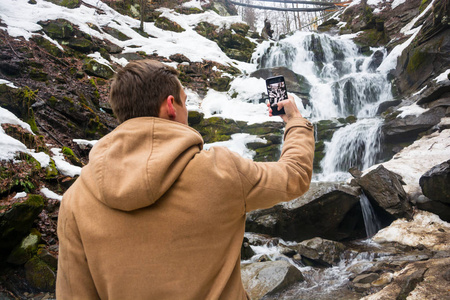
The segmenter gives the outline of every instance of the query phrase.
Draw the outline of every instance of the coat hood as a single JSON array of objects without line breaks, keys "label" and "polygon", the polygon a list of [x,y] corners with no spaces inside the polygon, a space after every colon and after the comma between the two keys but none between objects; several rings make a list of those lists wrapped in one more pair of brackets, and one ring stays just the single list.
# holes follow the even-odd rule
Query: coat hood
[{"label": "coat hood", "polygon": [[198,132],[186,125],[165,119],[150,117],[129,119],[100,140],[92,149],[89,156],[89,163],[84,167],[80,178],[97,199],[112,208],[127,211],[131,211],[152,205],[172,186],[190,161],[203,148],[203,139]]}]

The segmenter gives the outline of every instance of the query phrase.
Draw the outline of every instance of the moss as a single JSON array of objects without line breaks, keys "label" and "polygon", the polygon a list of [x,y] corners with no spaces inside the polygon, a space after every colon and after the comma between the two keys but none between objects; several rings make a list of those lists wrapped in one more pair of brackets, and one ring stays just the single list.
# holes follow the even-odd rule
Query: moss
[{"label": "moss", "polygon": [[62,150],[62,152],[67,159],[73,164],[78,166],[82,166],[82,164],[79,158],[74,154],[73,150],[68,147],[63,147]]},{"label": "moss", "polygon": [[430,1],[431,0],[422,0],[420,5],[419,7],[419,11],[420,13],[423,12],[423,11],[427,6]]},{"label": "moss", "polygon": [[17,91],[17,95],[20,100],[19,101],[21,100],[22,104],[22,118],[30,125],[31,129],[34,133],[38,133],[38,129],[35,120],[34,112],[32,108],[32,104],[36,103],[35,102],[36,95],[38,91],[38,90],[33,91],[27,86],[25,86]]},{"label": "moss", "polygon": [[27,280],[33,287],[46,292],[51,292],[55,290],[56,283],[56,279],[55,270],[53,269],[37,256],[36,255],[25,264],[26,276]]},{"label": "moss", "polygon": [[46,174],[45,179],[48,180],[55,179],[58,175],[58,171],[56,167],[55,163],[51,158],[49,164],[46,168]]},{"label": "moss", "polygon": [[64,96],[63,99],[64,102],[68,103],[72,106],[74,105],[74,101],[70,98],[66,96]]},{"label": "moss", "polygon": [[254,161],[259,161],[263,162],[272,161],[277,161],[280,156],[281,152],[280,147],[279,145],[270,145],[270,146],[259,148],[255,150],[256,154],[253,158]]},{"label": "moss", "polygon": [[155,26],[161,29],[176,32],[181,32],[185,31],[185,29],[175,22],[172,21],[164,17],[158,17],[155,22]]},{"label": "moss", "polygon": [[427,57],[429,54],[426,52],[422,52],[421,50],[417,49],[413,52],[413,53],[410,60],[409,61],[406,69],[408,73],[412,73],[415,72],[420,69],[420,66],[425,62]]},{"label": "moss", "polygon": [[50,107],[54,108],[55,107],[57,102],[58,102],[57,98],[53,96],[51,96],[47,101],[47,102],[50,106]]}]

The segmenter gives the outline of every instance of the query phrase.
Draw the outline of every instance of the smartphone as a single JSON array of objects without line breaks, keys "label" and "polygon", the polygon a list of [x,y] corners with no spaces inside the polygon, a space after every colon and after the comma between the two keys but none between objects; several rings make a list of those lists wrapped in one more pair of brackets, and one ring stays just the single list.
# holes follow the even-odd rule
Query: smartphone
[{"label": "smartphone", "polygon": [[284,108],[278,111],[277,102],[288,99],[287,91],[285,81],[283,76],[276,76],[272,77],[266,79],[266,84],[270,105],[272,109],[272,115],[278,115],[285,114]]}]

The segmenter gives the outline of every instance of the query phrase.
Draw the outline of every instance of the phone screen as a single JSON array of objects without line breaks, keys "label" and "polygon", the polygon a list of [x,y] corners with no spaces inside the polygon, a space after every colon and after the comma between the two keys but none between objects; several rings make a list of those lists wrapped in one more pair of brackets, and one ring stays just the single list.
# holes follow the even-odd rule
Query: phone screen
[{"label": "phone screen", "polygon": [[266,79],[266,85],[271,108],[272,108],[272,115],[276,115],[285,114],[284,107],[280,110],[278,110],[277,103],[280,101],[288,99],[287,91],[285,81],[283,76],[275,76],[277,77],[273,77]]}]

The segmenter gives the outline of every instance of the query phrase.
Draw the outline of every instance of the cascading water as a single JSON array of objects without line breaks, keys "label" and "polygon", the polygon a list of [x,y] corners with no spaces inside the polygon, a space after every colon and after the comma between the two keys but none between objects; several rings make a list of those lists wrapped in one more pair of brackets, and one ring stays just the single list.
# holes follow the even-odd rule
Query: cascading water
[{"label": "cascading water", "polygon": [[321,181],[337,181],[344,180],[349,176],[347,172],[352,166],[361,169],[367,168],[375,163],[380,149],[380,128],[382,121],[375,115],[379,104],[392,99],[390,83],[386,75],[376,71],[376,58],[385,57],[387,52],[383,49],[372,49],[374,54],[370,56],[363,56],[352,40],[321,34],[299,32],[274,44],[267,43],[267,48],[263,47],[253,58],[259,62],[259,68],[269,68],[283,66],[306,78],[311,86],[307,117],[314,122],[322,120],[333,120],[337,122],[349,116],[355,116],[358,120],[351,124],[346,124],[337,130],[330,141],[325,141],[325,155],[321,162],[321,172],[315,175],[315,179]]},{"label": "cascading water", "polygon": [[363,192],[360,196],[360,201],[362,209],[365,226],[367,237],[370,238],[376,234],[381,228],[381,224],[377,217],[369,200]]}]

